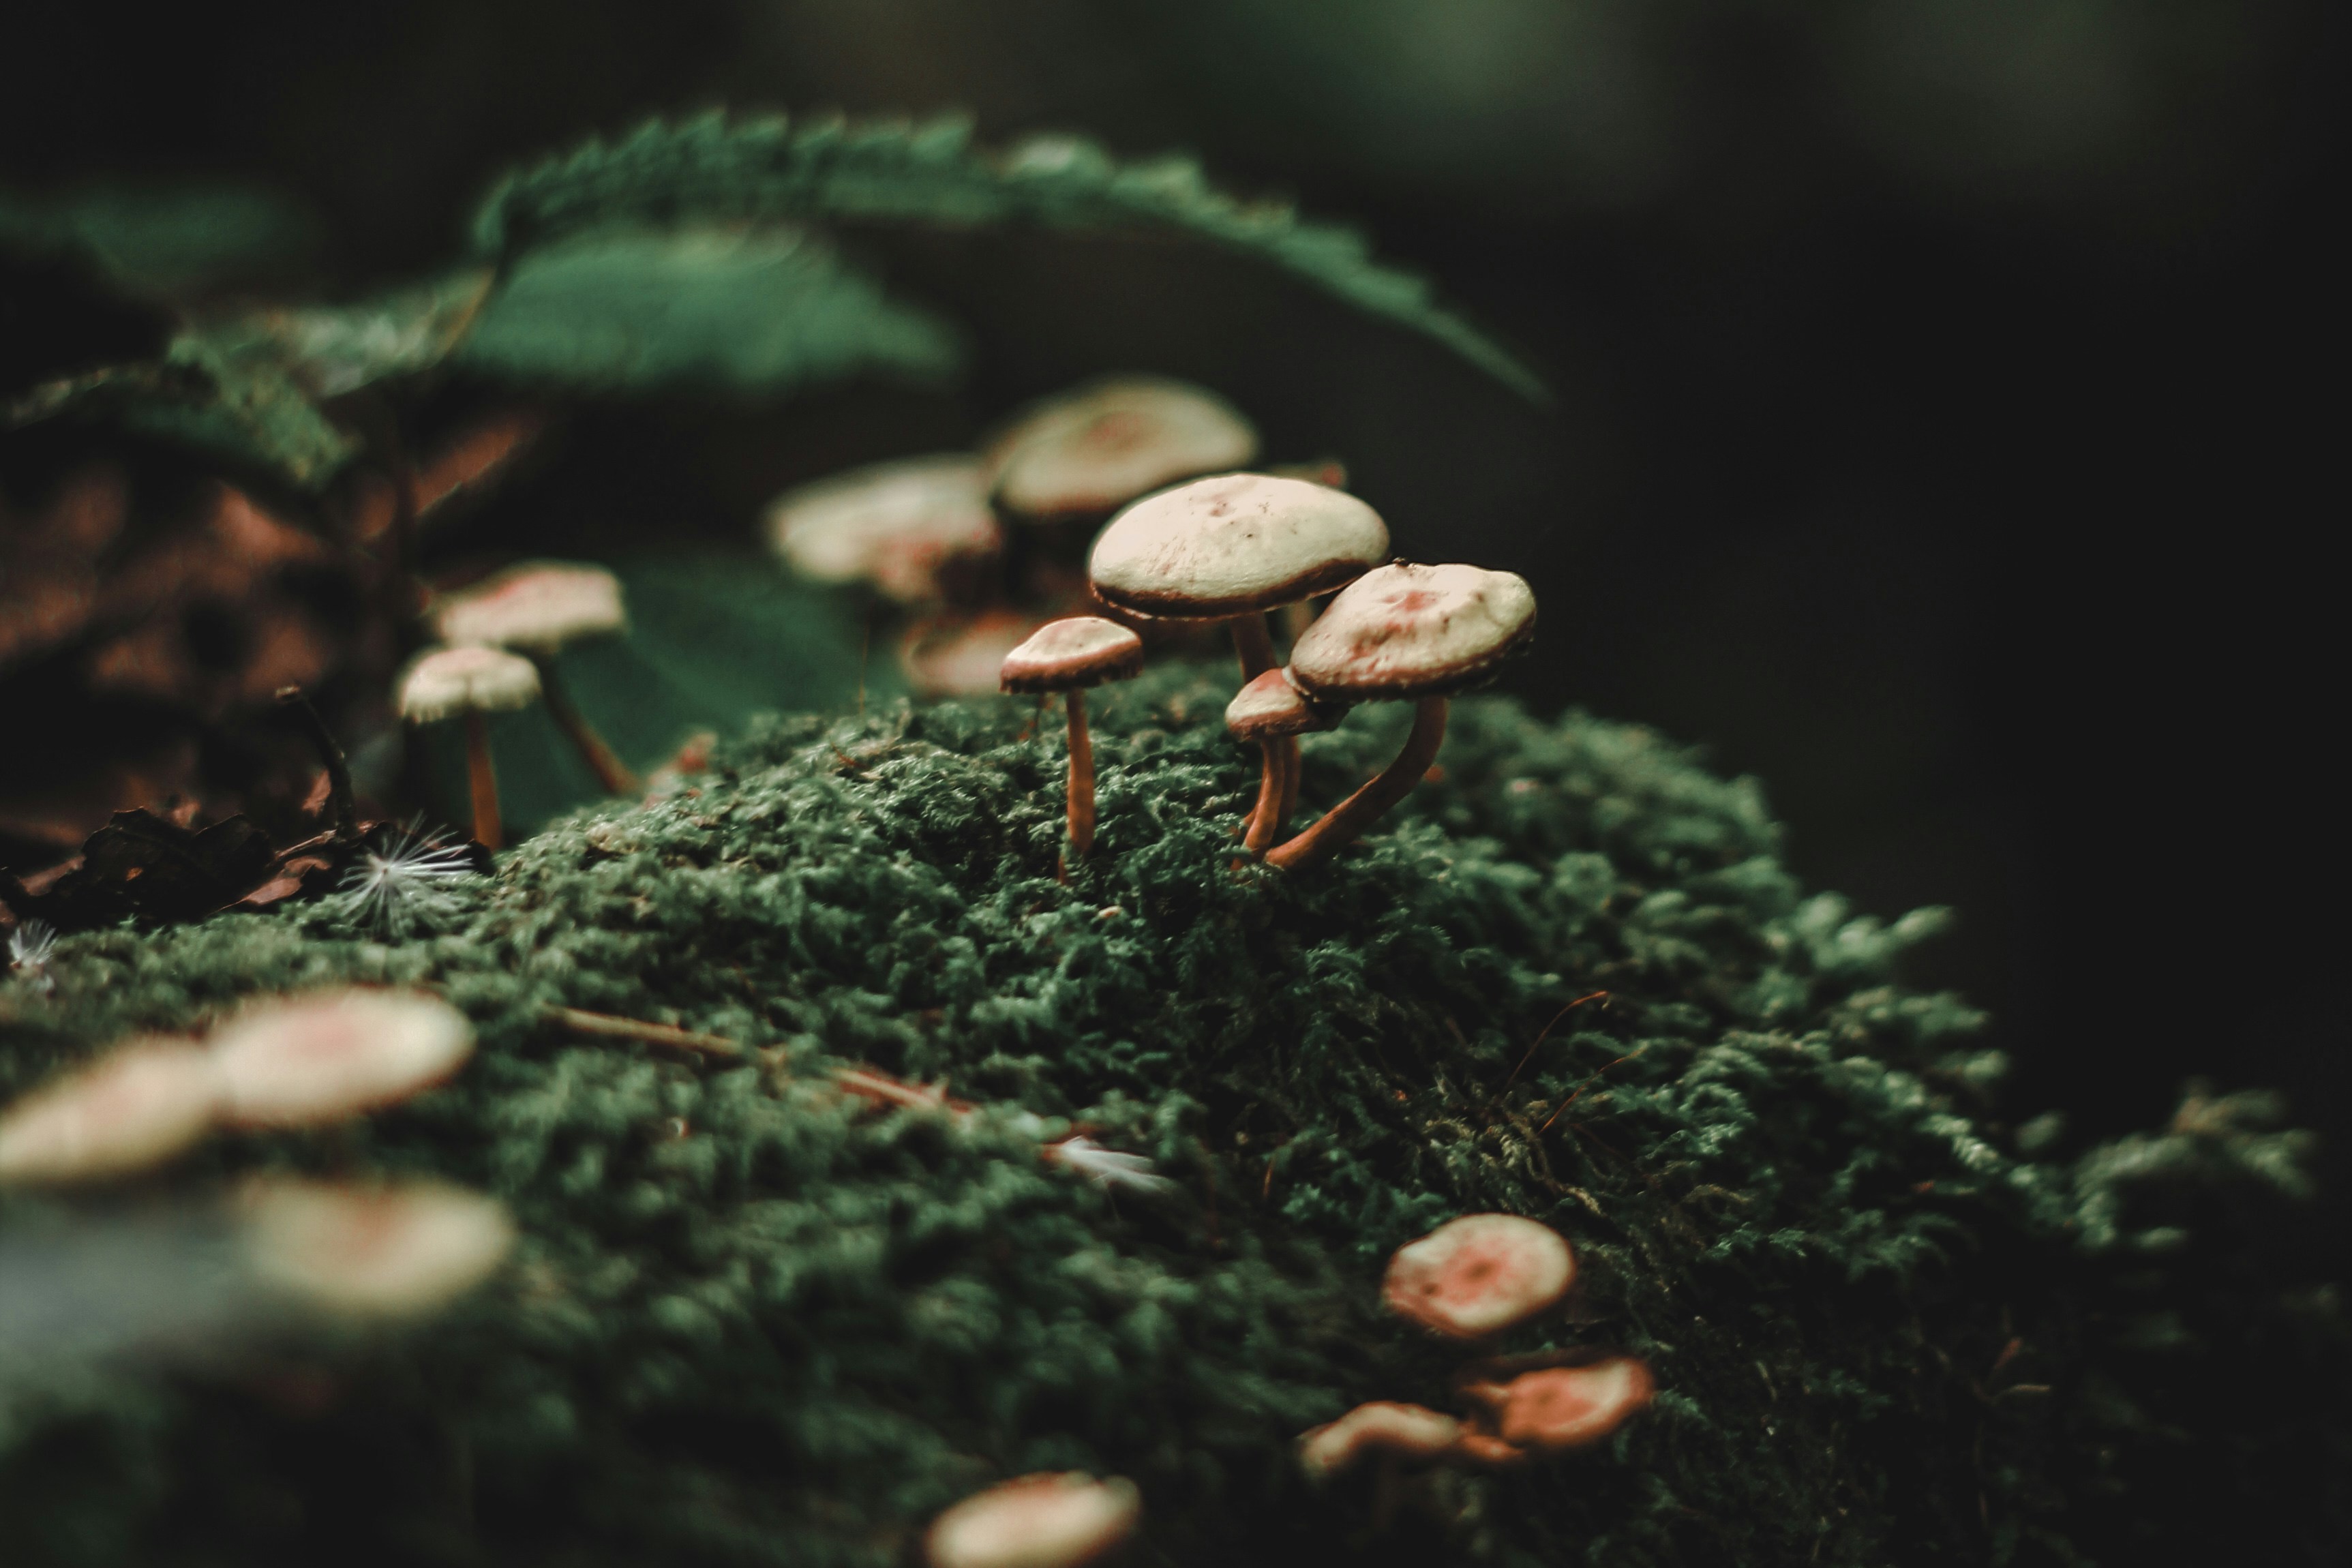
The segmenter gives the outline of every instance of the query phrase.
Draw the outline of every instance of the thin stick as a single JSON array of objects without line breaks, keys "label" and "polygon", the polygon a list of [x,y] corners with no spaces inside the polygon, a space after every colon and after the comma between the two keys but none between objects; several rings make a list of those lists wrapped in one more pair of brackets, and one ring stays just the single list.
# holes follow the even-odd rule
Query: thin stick
[{"label": "thin stick", "polygon": [[469,710],[465,713],[470,791],[474,822],[473,837],[485,849],[495,851],[504,847],[496,775],[484,717],[480,710]]},{"label": "thin stick", "polygon": [[533,657],[541,677],[541,696],[550,715],[569,738],[607,795],[625,795],[638,794],[642,784],[572,702],[551,658]]},{"label": "thin stick", "polygon": [[1068,767],[1067,808],[1068,836],[1075,854],[1082,858],[1091,850],[1096,826],[1095,771],[1084,691],[1074,688],[1065,695],[1068,727]]},{"label": "thin stick", "polygon": [[1359,837],[1418,784],[1439,752],[1445,731],[1448,704],[1444,697],[1428,697],[1418,701],[1413,726],[1399,756],[1389,767],[1300,834],[1268,853],[1265,863],[1286,870],[1303,869],[1325,860]]},{"label": "thin stick", "polygon": [[743,1058],[746,1049],[739,1043],[724,1037],[686,1030],[671,1026],[562,1006],[549,1006],[548,1014],[576,1033],[604,1037],[633,1039],[730,1059]]},{"label": "thin stick", "polygon": [[331,805],[335,822],[334,836],[339,842],[349,844],[359,837],[353,787],[344,753],[317,711],[298,685],[280,688],[274,696],[279,706],[291,711],[306,731],[320,757],[329,780]]},{"label": "thin stick", "polygon": [[1543,1028],[1501,1087],[1507,1090],[1532,1058],[1536,1051],[1557,1026],[1573,1009],[1593,1000],[1608,997],[1611,994],[1605,989],[1592,992],[1573,1000],[1562,1007]]}]

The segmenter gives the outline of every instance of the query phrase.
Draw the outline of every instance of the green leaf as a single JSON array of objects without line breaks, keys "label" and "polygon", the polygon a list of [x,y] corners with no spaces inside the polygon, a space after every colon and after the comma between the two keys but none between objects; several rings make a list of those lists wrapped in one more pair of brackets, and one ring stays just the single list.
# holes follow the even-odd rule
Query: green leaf
[{"label": "green leaf", "polygon": [[825,119],[794,128],[781,117],[734,123],[717,113],[674,125],[653,121],[616,144],[598,141],[506,178],[485,200],[473,221],[474,246],[483,259],[503,263],[559,237],[614,226],[669,226],[683,221],[902,220],[957,227],[1028,222],[1056,228],[1167,230],[1201,237],[1265,258],[1364,310],[1423,331],[1527,395],[1542,397],[1542,385],[1524,364],[1435,300],[1424,279],[1373,260],[1362,237],[1350,229],[1301,221],[1288,204],[1243,202],[1210,187],[1195,162],[1179,156],[1121,164],[1091,140],[1067,136],[1034,138],[999,154],[973,147],[965,121],[857,124]]},{"label": "green leaf", "polygon": [[85,253],[114,283],[136,294],[169,297],[226,284],[280,278],[301,264],[318,247],[319,227],[308,212],[275,191],[240,184],[201,184],[166,188],[99,184],[44,198],[0,192],[0,244],[20,248],[72,248]]}]

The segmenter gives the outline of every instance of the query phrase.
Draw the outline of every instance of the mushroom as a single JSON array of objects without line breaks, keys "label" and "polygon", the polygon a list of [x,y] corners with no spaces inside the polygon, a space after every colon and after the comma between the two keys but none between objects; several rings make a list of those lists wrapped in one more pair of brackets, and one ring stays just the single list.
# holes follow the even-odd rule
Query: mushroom
[{"label": "mushroom", "polygon": [[1133,1483],[1120,1477],[1100,1479],[1077,1472],[1035,1474],[1003,1482],[955,1503],[937,1517],[925,1537],[925,1554],[930,1568],[1074,1568],[1099,1558],[1131,1533],[1141,1513],[1139,1495]]},{"label": "mushroom", "polygon": [[766,519],[771,544],[798,575],[830,584],[870,581],[882,595],[904,605],[941,598],[943,574],[954,561],[997,554],[1003,533],[987,500],[988,473],[979,458],[953,453],[890,461],[862,468],[792,489],[772,503]]},{"label": "mushroom", "polygon": [[995,495],[1013,512],[1042,519],[1100,514],[1176,479],[1234,468],[1250,461],[1257,452],[1257,433],[1239,413],[1207,390],[1171,379],[1124,377],[1094,382],[1035,405],[1017,419],[992,443],[986,459]]},{"label": "mushroom", "polygon": [[1131,679],[1140,670],[1143,658],[1142,642],[1135,632],[1100,616],[1072,616],[1049,623],[1006,655],[1000,668],[1000,688],[1007,693],[1065,693],[1068,729],[1067,803],[1068,837],[1074,853],[1083,858],[1092,847],[1096,816],[1094,770],[1084,689],[1108,681]]},{"label": "mushroom", "polygon": [[1374,1452],[1415,1458],[1438,1458],[1453,1450],[1464,1433],[1464,1425],[1454,1417],[1420,1405],[1391,1402],[1373,1402],[1360,1405],[1337,1421],[1309,1430],[1297,1440],[1299,1464],[1310,1479],[1323,1481],[1351,1468],[1365,1454]]},{"label": "mushroom", "polygon": [[[1344,719],[1347,710],[1313,703],[1291,682],[1286,671],[1278,668],[1265,670],[1246,683],[1225,710],[1226,728],[1237,739],[1264,745],[1276,740],[1333,728]],[[1287,810],[1284,800],[1296,776],[1296,769],[1269,766],[1263,771],[1260,797],[1248,820],[1244,847],[1254,854],[1264,852]]]},{"label": "mushroom", "polygon": [[1551,1309],[1564,1297],[1574,1279],[1574,1258],[1564,1237],[1536,1221],[1502,1214],[1477,1214],[1458,1217],[1394,1253],[1383,1281],[1382,1299],[1391,1310],[1432,1331],[1455,1339],[1473,1340],[1501,1332]]},{"label": "mushroom", "polygon": [[[1304,480],[1254,474],[1228,474],[1193,482],[1137,501],[1116,516],[1092,546],[1088,575],[1097,598],[1130,614],[1168,618],[1229,619],[1245,683],[1276,665],[1264,612],[1345,584],[1375,565],[1388,552],[1388,531],[1376,511],[1351,495]],[[1279,806],[1295,796],[1296,740],[1280,734],[1262,742],[1266,774],[1258,800]],[[1255,809],[1244,839],[1268,843],[1280,823],[1262,823]]]},{"label": "mushroom", "polygon": [[1520,1448],[1556,1451],[1589,1446],[1605,1437],[1652,1399],[1655,1386],[1646,1363],[1633,1357],[1616,1356],[1582,1365],[1554,1367],[1523,1373],[1504,1384],[1475,1383],[1465,1387],[1465,1394],[1485,1405],[1498,1423],[1500,1442]]},{"label": "mushroom", "polygon": [[1530,587],[1517,574],[1457,564],[1429,566],[1398,563],[1365,574],[1348,585],[1293,647],[1288,672],[1296,684],[1314,700],[1414,700],[1414,725],[1395,762],[1302,833],[1267,853],[1267,863],[1286,869],[1304,868],[1335,855],[1407,795],[1431,767],[1444,739],[1449,696],[1482,680],[1505,658],[1524,647],[1536,624],[1536,603]]},{"label": "mushroom", "polygon": [[387,1187],[362,1187],[291,1179],[262,1179],[243,1194],[243,1248],[247,1262],[261,1279],[320,1307],[353,1315],[383,1318],[412,1316],[441,1307],[484,1279],[510,1251],[517,1235],[504,1205],[488,1197],[430,1180]]},{"label": "mushroom", "polygon": [[539,696],[541,689],[539,670],[530,660],[501,649],[478,646],[432,649],[419,656],[403,676],[399,689],[399,708],[404,718],[421,724],[461,715],[466,719],[474,840],[495,851],[503,842],[496,779],[483,714],[488,711],[520,710]]},{"label": "mushroom", "polygon": [[225,1118],[233,1124],[250,1127],[291,1127],[328,1122],[397,1102],[447,1079],[464,1063],[474,1047],[473,1029],[463,1013],[436,997],[418,993],[353,988],[261,1004],[219,1029],[212,1037],[211,1052],[221,1079]]},{"label": "mushroom", "polygon": [[581,637],[623,632],[627,627],[619,582],[615,574],[600,567],[553,562],[528,562],[512,566],[446,597],[435,614],[436,628],[444,642],[453,645],[484,645],[516,649],[538,667],[541,690],[550,714],[568,736],[607,794],[630,795],[638,791],[638,780],[571,701],[552,662],[560,648]]},{"label": "mushroom", "polygon": [[1003,660],[1045,623],[1040,616],[997,608],[971,615],[921,619],[908,628],[898,650],[901,669],[919,694],[930,697],[977,696],[999,690]]},{"label": "mushroom", "polygon": [[148,1169],[192,1147],[212,1125],[221,1099],[221,1083],[212,1058],[199,1047],[177,1043],[151,1042],[121,1047],[60,1081],[25,1098],[0,1118],[0,1183],[58,1183],[113,1177]]}]

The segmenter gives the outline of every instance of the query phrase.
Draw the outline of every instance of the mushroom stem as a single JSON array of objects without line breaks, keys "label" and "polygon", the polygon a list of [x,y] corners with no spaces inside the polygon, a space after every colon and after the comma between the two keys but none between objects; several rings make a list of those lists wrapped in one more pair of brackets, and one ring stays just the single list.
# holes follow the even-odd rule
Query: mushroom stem
[{"label": "mushroom stem", "polygon": [[1283,748],[1288,737],[1276,737],[1260,742],[1264,758],[1260,793],[1244,824],[1244,848],[1253,855],[1262,855],[1271,844],[1283,821],[1281,806],[1286,773]]},{"label": "mushroom stem", "polygon": [[1093,843],[1096,816],[1094,763],[1083,689],[1072,689],[1065,696],[1068,724],[1068,768],[1067,809],[1068,837],[1075,854],[1081,857],[1088,853]]},{"label": "mushroom stem", "polygon": [[[1285,822],[1295,801],[1298,745],[1294,736],[1272,737],[1261,743],[1264,759],[1260,794],[1244,823],[1244,847],[1252,854],[1263,853]],[[1263,612],[1250,612],[1229,619],[1244,683],[1278,665],[1265,617]]]},{"label": "mushroom stem", "polygon": [[1264,613],[1252,611],[1231,618],[1229,624],[1239,658],[1242,679],[1245,683],[1278,664]]},{"label": "mushroom stem", "polygon": [[551,658],[534,656],[532,661],[539,670],[542,698],[551,717],[566,734],[604,791],[610,795],[635,795],[642,784],[572,703],[557,676]]},{"label": "mushroom stem", "polygon": [[504,847],[496,776],[483,712],[469,709],[465,714],[471,799],[474,821],[473,838],[486,849],[495,851]]},{"label": "mushroom stem", "polygon": [[1447,698],[1433,695],[1418,700],[1412,728],[1399,756],[1383,772],[1298,835],[1269,852],[1265,862],[1286,870],[1302,869],[1323,861],[1361,836],[1370,826],[1411,792],[1433,763],[1444,741],[1448,708]]}]

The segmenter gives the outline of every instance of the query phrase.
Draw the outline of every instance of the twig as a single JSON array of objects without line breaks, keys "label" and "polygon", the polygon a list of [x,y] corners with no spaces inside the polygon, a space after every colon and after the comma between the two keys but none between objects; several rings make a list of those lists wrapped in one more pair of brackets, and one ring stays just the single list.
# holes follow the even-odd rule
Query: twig
[{"label": "twig", "polygon": [[339,843],[350,844],[359,837],[353,787],[345,755],[334,737],[299,686],[290,685],[278,689],[274,698],[280,707],[290,711],[307,733],[320,759],[329,781],[330,799],[335,821],[334,837]]},{"label": "twig", "polygon": [[562,1006],[549,1006],[548,1014],[576,1033],[606,1037],[627,1038],[688,1050],[721,1058],[739,1059],[746,1055],[745,1047],[738,1042],[720,1037],[690,1031],[672,1026]]},{"label": "twig", "polygon": [[1551,1114],[1538,1129],[1538,1136],[1541,1135],[1585,1089],[1609,1070],[1642,1054],[1642,1047],[1609,1063],[1586,1079]]},{"label": "twig", "polygon": [[1563,1006],[1543,1028],[1497,1092],[1507,1089],[1532,1058],[1536,1051],[1557,1026],[1573,1009],[1593,1000],[1601,999],[1605,1007],[1611,993],[1603,988],[1580,996]]}]

